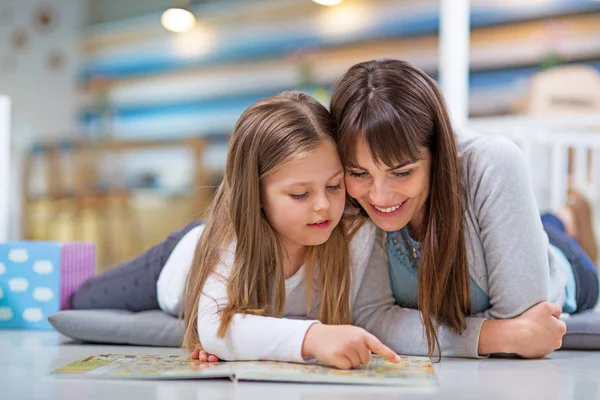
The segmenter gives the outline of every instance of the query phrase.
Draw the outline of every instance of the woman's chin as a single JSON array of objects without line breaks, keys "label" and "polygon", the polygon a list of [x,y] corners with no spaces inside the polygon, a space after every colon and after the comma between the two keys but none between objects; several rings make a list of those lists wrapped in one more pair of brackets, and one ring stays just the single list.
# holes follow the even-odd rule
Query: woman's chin
[{"label": "woman's chin", "polygon": [[369,216],[372,222],[379,228],[387,232],[392,232],[397,231],[403,228],[408,222],[404,217],[399,215],[397,216],[392,216],[388,217],[377,215],[373,215],[369,212]]}]

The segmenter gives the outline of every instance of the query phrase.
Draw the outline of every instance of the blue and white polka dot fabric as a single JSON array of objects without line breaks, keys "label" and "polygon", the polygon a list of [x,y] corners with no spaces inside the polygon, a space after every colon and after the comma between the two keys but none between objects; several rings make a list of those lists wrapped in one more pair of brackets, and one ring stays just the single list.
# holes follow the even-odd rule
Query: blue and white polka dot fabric
[{"label": "blue and white polka dot fabric", "polygon": [[60,243],[42,242],[16,242],[0,244],[0,329],[52,329],[46,318],[60,309],[60,271],[61,249]]}]

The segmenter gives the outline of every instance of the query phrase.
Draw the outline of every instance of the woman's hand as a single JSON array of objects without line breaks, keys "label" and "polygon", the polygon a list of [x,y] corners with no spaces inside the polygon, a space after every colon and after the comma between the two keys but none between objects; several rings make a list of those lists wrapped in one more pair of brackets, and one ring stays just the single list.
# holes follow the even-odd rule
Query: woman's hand
[{"label": "woman's hand", "polygon": [[347,369],[356,368],[362,365],[368,364],[371,359],[371,352],[376,353],[393,362],[399,362],[400,358],[396,353],[383,344],[374,336],[363,329],[358,327],[347,325],[328,325],[314,324],[309,329],[306,334],[302,348],[302,356],[305,358],[313,358],[341,369]]},{"label": "woman's hand", "polygon": [[541,358],[562,347],[562,338],[566,332],[566,324],[558,319],[563,309],[558,305],[546,302],[542,302],[532,307],[519,316],[509,320],[488,320],[484,321],[480,334],[478,351],[480,355],[499,353],[516,354],[525,358]]},{"label": "woman's hand", "polygon": [[562,309],[559,305],[543,302],[531,308],[515,319],[515,326],[519,339],[516,344],[516,353],[525,358],[540,358],[545,356],[558,349],[562,346],[562,339],[566,332],[566,324],[559,319]]}]

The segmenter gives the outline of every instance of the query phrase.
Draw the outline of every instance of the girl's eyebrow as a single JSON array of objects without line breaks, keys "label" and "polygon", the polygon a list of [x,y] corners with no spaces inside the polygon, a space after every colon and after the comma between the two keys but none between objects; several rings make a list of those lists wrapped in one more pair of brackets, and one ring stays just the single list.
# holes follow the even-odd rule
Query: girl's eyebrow
[{"label": "girl's eyebrow", "polygon": [[[284,186],[284,188],[295,186],[309,186],[313,184],[315,182],[309,181],[304,181],[302,182],[294,182]],[[326,180],[328,181],[335,178],[336,177],[343,174],[345,170],[341,169],[339,171],[334,174],[329,178]]]}]

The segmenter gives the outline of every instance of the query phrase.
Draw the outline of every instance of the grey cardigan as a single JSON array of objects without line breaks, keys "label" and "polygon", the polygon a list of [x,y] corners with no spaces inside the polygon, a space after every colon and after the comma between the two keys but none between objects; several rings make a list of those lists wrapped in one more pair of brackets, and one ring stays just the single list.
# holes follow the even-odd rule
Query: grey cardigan
[{"label": "grey cardigan", "polygon": [[[469,267],[471,278],[489,296],[490,308],[467,319],[466,330],[459,334],[441,325],[438,331],[442,356],[478,357],[479,335],[484,319],[506,319],[516,317],[539,302],[548,301],[560,303],[564,300],[565,284],[561,270],[549,248],[548,238],[543,228],[522,153],[514,143],[502,137],[482,136],[472,132],[464,131],[457,134],[462,172],[463,186],[467,192],[467,208],[465,217],[466,239]],[[420,313],[417,309],[402,308],[396,305],[390,284],[387,255],[385,247],[385,233],[380,231],[359,289],[354,311],[355,324],[364,327],[400,354],[413,355],[427,355],[427,347]]]}]

